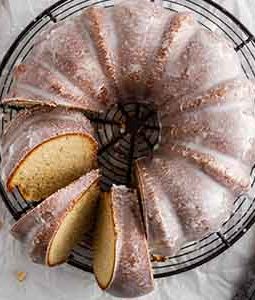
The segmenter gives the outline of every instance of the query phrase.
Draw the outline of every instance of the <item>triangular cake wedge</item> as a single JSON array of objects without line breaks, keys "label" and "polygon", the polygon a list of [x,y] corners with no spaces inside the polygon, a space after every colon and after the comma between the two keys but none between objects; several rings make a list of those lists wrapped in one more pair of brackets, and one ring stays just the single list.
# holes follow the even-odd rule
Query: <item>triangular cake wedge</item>
[{"label": "triangular cake wedge", "polygon": [[94,272],[99,285],[105,291],[117,297],[123,297],[128,298],[142,296],[152,291],[154,286],[153,281],[153,277],[149,253],[145,234],[138,202],[138,198],[136,193],[124,187],[113,186],[111,191],[103,194],[100,200],[94,243]]},{"label": "triangular cake wedge", "polygon": [[26,111],[20,112],[10,123],[2,139],[2,159],[1,168],[2,178],[6,185],[9,191],[13,191],[16,186],[23,197],[28,201],[39,201],[48,197],[59,189],[64,187],[88,172],[95,166],[97,149],[97,143],[93,136],[94,132],[89,120],[82,113],[58,108],[39,107]]},{"label": "triangular cake wedge", "polygon": [[95,215],[100,189],[100,176],[98,170],[94,170],[89,173],[65,188],[60,190],[52,195],[23,217],[12,227],[11,232],[14,237],[22,241],[28,249],[30,256],[35,263],[42,264],[52,267],[66,262],[72,250],[78,242],[82,241],[86,232],[90,232],[95,222]]},{"label": "triangular cake wedge", "polygon": [[176,254],[185,240],[181,223],[170,201],[166,195],[164,188],[156,181],[157,177],[154,177],[150,167],[150,161],[147,159],[141,159],[136,162],[136,178],[140,194],[143,211],[143,214],[147,237],[150,250],[153,254],[163,256],[172,256]]}]

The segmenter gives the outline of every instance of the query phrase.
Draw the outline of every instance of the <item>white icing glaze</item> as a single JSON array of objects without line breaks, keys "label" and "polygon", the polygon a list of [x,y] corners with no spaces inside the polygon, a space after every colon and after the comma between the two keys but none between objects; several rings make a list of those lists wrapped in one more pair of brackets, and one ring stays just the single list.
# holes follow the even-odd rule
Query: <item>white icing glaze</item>
[{"label": "white icing glaze", "polygon": [[181,224],[175,210],[161,186],[155,183],[155,178],[150,174],[149,169],[145,169],[149,164],[148,160],[140,160],[136,165],[136,175],[139,182],[139,186],[143,208],[143,212],[150,250],[153,254],[165,256],[172,256],[179,250],[180,246],[184,239],[184,236]]},{"label": "white icing glaze", "polygon": [[[190,39],[181,52],[176,52],[174,57],[167,61],[165,68],[165,72],[161,82],[155,87],[155,91],[153,97],[157,97],[157,102],[159,106],[165,104],[168,100],[170,104],[173,100],[184,96],[199,95],[219,83],[227,80],[242,77],[241,68],[237,53],[234,50],[232,46],[227,41],[213,33],[200,28]],[[161,107],[166,110],[165,106]]]},{"label": "white icing glaze", "polygon": [[111,202],[113,213],[113,217],[115,225],[116,236],[115,255],[115,263],[113,276],[106,291],[117,297],[138,297],[146,294],[152,291],[154,287],[153,277],[148,249],[139,209],[137,194],[134,192],[122,186],[113,186],[111,193]]},{"label": "white icing glaze", "polygon": [[[172,159],[154,158],[152,162],[141,161],[139,166],[140,170],[139,175],[142,182],[141,191],[144,196],[147,216],[146,218],[147,222],[148,232],[151,236],[149,240],[151,244],[151,249],[155,248],[161,253],[165,255],[167,251],[171,255],[178,250],[185,240],[190,240],[199,239],[209,232],[216,231],[220,228],[221,224],[228,218],[233,205],[234,197],[226,188],[220,185],[196,167],[183,159]],[[161,244],[161,248],[156,248],[157,244],[157,240],[164,241],[165,236],[171,237],[173,241],[179,240],[173,249],[169,249],[167,244]],[[161,213],[166,205],[162,201],[169,201],[175,212],[177,219],[169,215]],[[156,227],[160,226],[157,238],[151,234]],[[161,195],[161,201],[157,201],[157,195]],[[156,215],[160,218],[162,222],[157,222]],[[174,224],[173,231],[169,230],[172,224]],[[178,225],[181,229],[177,231]],[[153,218],[148,216],[154,216]]]},{"label": "white icing glaze", "polygon": [[118,40],[119,76],[119,87],[123,100],[121,101],[125,101],[125,98],[136,97],[141,101],[146,91],[147,72],[147,66],[151,64],[153,55],[155,52],[161,40],[165,26],[172,14],[161,9],[151,1],[145,0],[138,1],[132,0],[130,1],[123,1],[113,8],[113,13],[112,17],[115,25],[116,33]]}]

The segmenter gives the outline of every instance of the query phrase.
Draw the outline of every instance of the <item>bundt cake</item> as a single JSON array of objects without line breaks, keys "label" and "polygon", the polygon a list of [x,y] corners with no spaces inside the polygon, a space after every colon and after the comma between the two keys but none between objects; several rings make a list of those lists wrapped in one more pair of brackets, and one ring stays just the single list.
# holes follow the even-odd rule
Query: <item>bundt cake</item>
[{"label": "bundt cake", "polygon": [[[117,157],[111,159],[113,169],[119,167],[113,164],[121,160],[128,160],[131,177],[139,190],[139,205],[136,191],[116,186],[112,177],[113,188],[101,194],[97,214],[94,238],[94,271],[100,287],[115,296],[130,297],[146,294],[153,289],[152,274],[149,253],[164,256],[172,256],[188,241],[199,239],[211,232],[218,231],[231,214],[235,197],[250,188],[250,171],[255,159],[255,121],[254,112],[255,82],[245,78],[236,51],[229,41],[199,25],[192,14],[187,12],[175,13],[163,9],[161,1],[132,0],[119,1],[108,9],[95,5],[84,10],[80,15],[58,23],[40,35],[31,52],[23,62],[14,69],[14,80],[9,93],[3,101],[6,105],[17,106],[27,109],[15,117],[4,134],[2,142],[2,178],[11,192],[16,186],[26,200],[37,201],[50,197],[17,223],[12,230],[15,236],[33,240],[32,255],[36,261],[52,265],[65,261],[80,232],[76,227],[86,221],[82,217],[92,211],[98,195],[98,173],[94,170],[87,181],[85,174],[96,165],[97,144],[94,131],[84,114],[104,111],[109,117],[112,107],[119,107],[124,111],[120,130],[110,136],[112,141],[102,149],[112,146]],[[132,148],[127,158],[117,146],[124,131],[130,138],[127,143],[134,143],[136,136],[143,136],[147,144],[154,150],[153,157],[141,157],[132,165],[132,159],[139,152]],[[136,123],[136,117],[141,113],[138,109],[140,103],[151,108],[158,118],[159,125],[149,125],[147,115]],[[144,130],[151,130],[156,127],[160,132],[158,147],[154,149]],[[125,108],[135,102],[137,110],[131,120]],[[81,180],[71,185],[72,181],[84,175]],[[68,188],[52,194],[70,183]],[[77,232],[72,240],[71,230]],[[69,203],[76,203],[69,210]]]},{"label": "bundt cake", "polygon": [[138,199],[136,193],[122,186],[113,186],[111,191],[103,194],[100,201],[94,240],[94,272],[100,287],[104,290],[115,296],[128,298],[133,297],[139,297],[153,290],[153,278],[149,253],[142,221],[139,209]]},{"label": "bundt cake", "polygon": [[92,169],[95,164],[97,148],[97,144],[93,136],[93,129],[90,123],[82,113],[69,111],[61,108],[40,107],[25,111],[20,112],[14,119],[8,127],[2,139],[2,162],[1,167],[3,180],[11,192],[16,186],[24,198],[29,201],[39,201],[49,196],[54,192],[70,183]]},{"label": "bundt cake", "polygon": [[24,242],[33,261],[39,264],[45,264],[52,267],[65,262],[68,258],[73,248],[77,242],[82,241],[85,233],[90,231],[95,221],[95,215],[100,189],[100,176],[98,170],[93,170],[68,186],[60,190],[49,197],[23,217],[12,227],[11,231],[14,237]]}]

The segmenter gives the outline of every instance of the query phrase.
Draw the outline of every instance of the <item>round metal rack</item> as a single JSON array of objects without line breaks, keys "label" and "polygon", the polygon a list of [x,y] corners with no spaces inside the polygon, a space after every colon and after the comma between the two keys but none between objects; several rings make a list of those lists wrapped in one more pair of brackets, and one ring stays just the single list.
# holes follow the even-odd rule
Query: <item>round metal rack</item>
[{"label": "round metal rack", "polygon": [[[97,137],[101,147],[99,155],[99,163],[102,167],[104,178],[104,187],[108,188],[114,178],[114,182],[128,185],[132,185],[132,168],[134,159],[146,155],[150,155],[159,141],[160,131],[157,114],[145,105],[138,105],[134,103],[128,103],[123,106],[117,105],[103,113],[87,113],[89,117],[96,127]],[[159,277],[168,276],[189,270],[202,264],[212,259],[223,252],[239,240],[255,221],[255,191],[252,185],[251,191],[247,194],[240,195],[235,202],[235,209],[229,220],[222,224],[220,231],[209,235],[201,240],[192,242],[184,246],[176,256],[153,262],[154,276]],[[234,44],[235,49],[239,56],[245,77],[255,79],[255,37],[236,18],[219,5],[210,0],[163,0],[164,8],[172,12],[191,11],[197,19],[200,24],[208,30],[215,31],[223,35]],[[86,7],[97,5],[107,8],[115,4],[113,0],[60,0],[43,12],[27,26],[17,38],[6,54],[0,66],[0,100],[6,96],[12,83],[14,67],[25,59],[30,53],[39,34],[54,24],[65,20],[77,14]],[[2,198],[10,212],[16,220],[32,208],[33,204],[27,203],[16,189],[12,194],[6,191],[2,182],[0,182],[0,190]],[[89,243],[83,242],[74,249],[69,259],[70,264],[86,271],[92,272],[91,261],[91,252]],[[7,108],[0,104],[1,114],[1,134],[4,130],[6,125],[17,112],[15,109]],[[254,183],[255,172],[252,168],[251,175]],[[90,235],[84,240],[91,240]],[[134,118],[139,121],[133,123]]]}]

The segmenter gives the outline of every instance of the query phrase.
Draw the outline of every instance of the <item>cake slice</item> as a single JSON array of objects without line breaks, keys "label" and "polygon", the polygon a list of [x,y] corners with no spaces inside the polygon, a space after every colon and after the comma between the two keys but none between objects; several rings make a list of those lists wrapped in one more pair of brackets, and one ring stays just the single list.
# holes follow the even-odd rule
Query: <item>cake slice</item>
[{"label": "cake slice", "polygon": [[97,143],[93,137],[93,129],[89,121],[82,113],[70,111],[66,109],[42,107],[19,113],[13,120],[12,120],[5,133],[2,140],[2,161],[1,165],[2,177],[9,191],[13,191],[16,186],[24,198],[29,201],[40,201],[85,174],[95,166],[97,149]]},{"label": "cake slice", "polygon": [[84,238],[85,233],[90,231],[94,225],[97,202],[100,191],[100,176],[98,170],[94,170],[89,173],[65,188],[60,190],[52,195],[23,217],[12,227],[11,232],[14,237],[22,241],[26,246],[32,259],[35,263],[42,264],[52,267],[65,262],[68,258],[74,246]]},{"label": "cake slice", "polygon": [[166,256],[172,256],[176,254],[185,239],[181,223],[173,207],[164,190],[158,182],[157,182],[152,171],[151,173],[150,160],[146,159],[141,159],[136,162],[136,177],[142,203],[144,220],[150,252],[155,255]]},{"label": "cake slice", "polygon": [[124,187],[113,186],[111,191],[103,194],[102,199],[100,199],[99,212],[97,220],[94,243],[94,272],[99,285],[105,291],[115,296],[128,298],[141,296],[153,291],[153,277],[146,238],[141,218],[137,194]]}]

